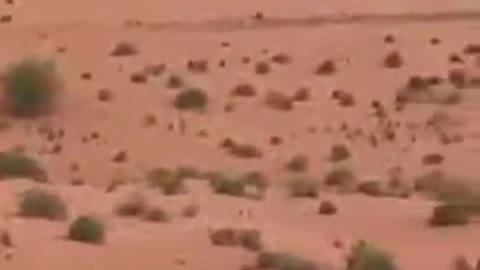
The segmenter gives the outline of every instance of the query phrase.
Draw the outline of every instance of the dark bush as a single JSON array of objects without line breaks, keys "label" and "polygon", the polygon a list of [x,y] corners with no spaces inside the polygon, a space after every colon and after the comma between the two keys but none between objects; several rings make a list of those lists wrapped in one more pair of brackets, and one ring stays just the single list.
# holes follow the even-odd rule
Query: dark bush
[{"label": "dark bush", "polygon": [[377,248],[370,244],[361,241],[353,247],[352,252],[348,265],[347,270],[396,270],[397,268],[393,258],[385,252]]},{"label": "dark bush", "polygon": [[31,178],[39,182],[46,182],[48,177],[44,170],[36,160],[28,156],[23,153],[15,151],[6,152],[0,153],[0,179],[3,178],[22,177]]},{"label": "dark bush", "polygon": [[303,177],[297,177],[289,180],[288,185],[289,191],[289,195],[292,197],[301,197],[314,198],[318,197],[319,192],[318,190],[319,186],[317,182],[314,180],[309,178]]},{"label": "dark bush", "polygon": [[70,226],[68,235],[71,240],[87,243],[99,244],[104,242],[105,238],[105,231],[103,223],[95,218],[88,216],[79,216]]},{"label": "dark bush", "polygon": [[433,210],[432,216],[430,217],[429,222],[431,226],[439,227],[450,226],[458,226],[465,225],[469,223],[470,215],[468,209],[465,205],[458,203],[444,203],[435,207]]},{"label": "dark bush", "polygon": [[288,171],[293,172],[303,172],[309,169],[309,160],[307,156],[303,154],[298,154],[294,156],[286,163],[286,165],[285,166]]},{"label": "dark bush", "polygon": [[319,207],[318,210],[318,214],[323,215],[333,215],[337,213],[338,211],[338,209],[336,205],[332,202],[328,200],[326,200],[321,202]]},{"label": "dark bush", "polygon": [[178,110],[197,111],[201,111],[205,109],[208,105],[209,99],[206,93],[202,89],[196,88],[190,88],[181,92],[176,96],[174,101],[174,105]]},{"label": "dark bush", "polygon": [[54,221],[61,221],[66,219],[67,215],[67,207],[64,201],[57,195],[39,188],[32,188],[25,191],[22,195],[22,197],[19,203],[19,214],[24,217],[31,218],[39,218],[46,219]]}]

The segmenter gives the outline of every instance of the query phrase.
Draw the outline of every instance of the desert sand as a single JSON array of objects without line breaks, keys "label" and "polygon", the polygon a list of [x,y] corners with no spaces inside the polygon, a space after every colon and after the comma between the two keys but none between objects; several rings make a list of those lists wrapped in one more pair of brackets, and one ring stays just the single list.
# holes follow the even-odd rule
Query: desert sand
[{"label": "desert sand", "polygon": [[[68,221],[58,222],[24,218],[17,215],[18,192],[39,184],[27,179],[0,181],[0,227],[10,233],[16,247],[0,249],[0,254],[12,257],[0,260],[0,269],[15,270],[53,269],[80,270],[186,269],[195,270],[238,269],[254,260],[254,253],[237,248],[214,246],[208,239],[208,228],[224,224],[243,224],[260,229],[266,246],[295,253],[322,264],[325,269],[344,269],[348,244],[362,238],[394,255],[399,270],[448,270],[455,255],[462,255],[474,260],[480,257],[479,224],[474,222],[462,227],[432,228],[426,222],[436,202],[413,192],[408,198],[385,196],[373,197],[355,192],[339,192],[321,188],[317,199],[289,198],[285,183],[292,174],[285,169],[285,163],[296,154],[306,154],[310,165],[305,174],[321,181],[333,166],[328,157],[332,144],[346,144],[352,155],[347,163],[359,180],[386,181],[389,168],[402,167],[402,179],[409,184],[416,177],[433,169],[440,169],[459,178],[478,181],[480,174],[476,161],[480,154],[480,114],[478,84],[461,88],[462,101],[452,105],[416,103],[407,104],[402,111],[395,111],[395,96],[412,75],[448,77],[449,70],[459,68],[473,78],[480,75],[479,58],[463,52],[466,44],[480,44],[480,3],[472,0],[340,1],[162,0],[87,0],[81,1],[51,0],[17,1],[12,4],[0,2],[0,16],[11,15],[11,21],[0,23],[0,70],[5,70],[11,64],[31,56],[54,60],[64,83],[57,110],[51,115],[34,119],[16,119],[4,113],[0,117],[7,126],[0,132],[0,151],[6,151],[20,145],[44,166],[50,178],[46,188],[59,194],[70,208]],[[263,200],[257,200],[214,194],[204,180],[188,180],[186,194],[166,196],[146,185],[145,172],[156,166],[174,168],[183,164],[205,171],[260,171],[268,177],[270,186]],[[132,190],[140,190],[150,202],[159,204],[171,214],[169,223],[155,223],[117,216],[112,209]],[[103,245],[89,245],[66,240],[67,223],[79,214],[92,214],[102,218],[108,237]],[[172,107],[172,100],[180,90],[167,87],[166,80],[173,73],[185,79],[185,87],[202,88],[209,96],[208,108],[203,112],[182,112]],[[287,111],[272,109],[265,104],[263,96],[271,89],[291,96],[301,87],[310,89],[310,97]],[[262,152],[261,157],[246,159],[229,155],[219,145],[226,137],[257,146]],[[395,124],[395,139],[382,138],[382,126],[371,105],[374,99],[384,105],[388,120]],[[132,73],[140,72],[148,65],[163,65],[162,73],[139,83],[131,80]],[[442,134],[428,126],[427,121],[438,111],[452,119]],[[111,57],[110,52],[120,42],[133,43],[139,53],[124,57]],[[232,97],[231,89],[242,82],[255,86],[256,95],[251,97]],[[318,203],[325,199],[333,200],[339,209],[335,216],[317,215]],[[336,89],[353,94],[355,104],[341,107],[331,96]],[[392,51],[399,51],[403,60],[399,68],[385,68],[384,57]],[[315,75],[315,68],[326,59],[336,64],[336,72],[328,75]],[[208,60],[208,71],[201,73],[188,71],[187,62],[196,59]],[[37,130],[45,126],[54,131],[64,130],[64,136],[49,143]],[[421,158],[427,153],[440,153],[445,159],[440,165],[424,165]],[[196,217],[188,219],[181,215],[182,207],[194,203],[201,209]],[[272,69],[267,74],[256,74],[255,63],[266,60]],[[100,89],[108,89],[113,97],[106,103],[97,98]],[[125,151],[128,156],[124,162],[111,162],[115,151]],[[114,178],[127,182],[112,192],[105,191]],[[289,55],[289,63],[276,63],[269,60],[276,54]],[[282,137],[282,144],[275,146],[270,144],[270,136]],[[463,63],[448,60],[452,52],[461,56]],[[145,125],[147,115],[155,115],[155,124]],[[224,111],[225,103],[234,103],[233,111]],[[337,239],[345,244],[340,248],[332,246]],[[83,185],[71,185],[74,179],[82,179]],[[377,142],[373,145],[369,134],[376,134]],[[247,210],[252,214],[246,217],[238,213]],[[52,154],[51,148],[56,145],[62,147]],[[384,41],[389,34],[394,41]],[[184,131],[178,130],[183,120]]]}]

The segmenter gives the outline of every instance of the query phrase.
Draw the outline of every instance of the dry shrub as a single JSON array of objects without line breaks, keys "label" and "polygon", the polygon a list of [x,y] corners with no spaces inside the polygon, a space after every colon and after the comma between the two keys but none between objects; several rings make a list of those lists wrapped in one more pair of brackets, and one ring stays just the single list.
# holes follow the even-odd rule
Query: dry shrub
[{"label": "dry shrub", "polygon": [[194,204],[189,204],[191,205],[187,205],[184,209],[183,207],[182,214],[182,216],[187,218],[191,218],[196,217],[200,209],[198,205]]},{"label": "dry shrub", "polygon": [[161,189],[164,195],[173,195],[182,193],[186,192],[186,188],[184,182],[184,178],[179,176],[174,172],[165,168],[161,167],[157,167],[147,172],[146,178],[150,185],[153,187]]},{"label": "dry shrub", "polygon": [[105,240],[105,225],[98,219],[91,216],[80,216],[71,223],[69,229],[68,234],[68,238],[75,241],[92,244],[102,244]]},{"label": "dry shrub", "polygon": [[223,174],[219,174],[212,178],[210,182],[210,185],[215,193],[220,194],[233,196],[240,197],[245,195],[246,186],[244,182],[240,179],[234,175],[225,173]]},{"label": "dry shrub", "polygon": [[316,75],[331,75],[337,72],[337,68],[335,64],[332,60],[325,60],[325,61],[321,63],[316,67],[315,72]]},{"label": "dry shrub", "polygon": [[449,62],[454,63],[464,63],[464,61],[461,57],[461,56],[455,53],[450,53],[448,58],[449,60]]},{"label": "dry shrub", "polygon": [[281,270],[318,270],[323,268],[318,266],[315,262],[303,258],[291,253],[283,252],[277,252],[263,251],[258,253],[256,260],[256,269]]},{"label": "dry shrub", "polygon": [[282,111],[291,111],[293,108],[293,99],[288,96],[280,92],[271,90],[266,93],[265,100],[265,104],[270,108]]},{"label": "dry shrub", "polygon": [[329,159],[333,162],[336,162],[345,160],[350,158],[351,156],[351,154],[347,146],[343,144],[336,144],[334,145],[333,145],[330,151],[330,155]]},{"label": "dry shrub", "polygon": [[384,38],[384,42],[388,44],[394,43],[395,41],[395,37],[391,34],[387,34]]},{"label": "dry shrub", "polygon": [[285,166],[288,171],[293,172],[303,172],[307,170],[308,170],[310,163],[309,159],[306,155],[302,154],[297,154],[291,158],[286,164]]},{"label": "dry shrub", "polygon": [[32,188],[23,192],[21,199],[19,203],[19,215],[24,217],[31,218],[37,218],[50,220],[55,221],[62,221],[66,219],[68,212],[67,205],[61,197],[54,193],[44,190],[40,188]]},{"label": "dry shrub", "polygon": [[277,53],[271,57],[271,61],[278,64],[284,64],[282,65],[290,64],[292,61],[292,57],[285,53]]},{"label": "dry shrub", "polygon": [[115,213],[120,216],[129,217],[134,217],[139,216],[144,214],[147,208],[147,205],[145,197],[141,193],[137,192],[132,192],[121,202],[116,206]]},{"label": "dry shrub", "polygon": [[305,87],[301,87],[296,91],[292,97],[293,101],[298,102],[304,102],[309,100],[311,95],[310,94],[310,89]]},{"label": "dry shrub", "polygon": [[184,80],[181,76],[174,74],[173,74],[169,76],[166,81],[166,86],[167,88],[176,89],[183,87],[185,85],[185,81]]},{"label": "dry shrub", "polygon": [[468,44],[464,47],[463,52],[466,54],[480,54],[480,44]]},{"label": "dry shrub", "polygon": [[476,270],[469,262],[465,256],[457,256],[453,259],[452,263],[451,270]]},{"label": "dry shrub", "polygon": [[333,215],[337,213],[338,212],[338,208],[337,207],[333,202],[328,200],[325,200],[321,202],[319,207],[318,210],[318,214],[323,215]]},{"label": "dry shrub", "polygon": [[368,196],[375,196],[373,197],[379,196],[386,195],[384,190],[380,182],[379,181],[371,180],[367,180],[369,181],[365,181],[358,183],[357,188],[358,192],[359,192]]},{"label": "dry shrub", "polygon": [[141,84],[146,83],[148,79],[147,75],[145,73],[141,72],[135,72],[130,75],[130,80],[132,83]]},{"label": "dry shrub", "polygon": [[138,50],[136,46],[132,43],[124,41],[122,41],[115,45],[115,46],[110,53],[111,56],[119,57],[132,56],[138,54]]},{"label": "dry shrub", "polygon": [[448,73],[448,79],[450,82],[452,84],[458,88],[463,88],[466,86],[467,82],[467,76],[464,69],[450,69]]},{"label": "dry shrub", "polygon": [[427,165],[437,165],[443,163],[444,159],[444,156],[438,153],[426,153],[422,158],[422,164]]},{"label": "dry shrub", "polygon": [[324,184],[328,186],[345,187],[350,185],[355,182],[355,176],[352,170],[342,167],[335,167],[329,172],[327,174],[324,179]]},{"label": "dry shrub", "polygon": [[436,169],[419,176],[414,179],[414,186],[415,190],[433,198],[438,200],[445,201],[465,202],[476,201],[480,198],[478,188],[464,179],[457,178],[447,174],[444,171]]},{"label": "dry shrub", "polygon": [[288,188],[290,197],[296,198],[298,197],[313,198],[317,198],[319,194],[319,183],[314,179],[306,177],[299,176],[294,178],[293,178],[288,181]]},{"label": "dry shrub", "polygon": [[348,262],[347,270],[394,270],[398,269],[394,259],[391,255],[369,243],[362,241],[360,241],[352,247],[351,253]]},{"label": "dry shrub", "polygon": [[0,179],[13,178],[29,178],[39,182],[43,183],[48,181],[48,176],[46,172],[42,167],[38,161],[31,157],[21,152],[17,151],[10,151],[8,152],[0,152]]},{"label": "dry shrub", "polygon": [[142,216],[143,219],[152,222],[168,222],[170,219],[168,213],[162,208],[158,206],[151,206],[146,208]]},{"label": "dry shrub", "polygon": [[248,250],[253,251],[257,251],[261,250],[263,246],[261,236],[261,232],[255,229],[243,228],[225,227],[221,228],[214,229],[209,232],[209,237],[212,244],[218,246],[226,246],[233,247],[240,246]]},{"label": "dry shrub", "polygon": [[268,187],[268,181],[266,177],[261,173],[256,171],[251,171],[246,173],[241,174],[229,173],[213,173],[208,177],[210,180],[210,184],[212,188],[215,193],[233,196],[245,196],[254,199],[259,199],[263,198]]},{"label": "dry shrub", "polygon": [[231,147],[229,149],[229,153],[234,156],[238,158],[246,159],[261,158],[263,154],[261,150],[256,146],[252,144],[242,143],[236,143]]},{"label": "dry shrub", "polygon": [[97,100],[101,101],[102,102],[109,102],[113,100],[114,99],[114,95],[112,91],[110,89],[106,88],[102,88],[97,91]]},{"label": "dry shrub", "polygon": [[401,55],[398,51],[394,51],[387,54],[387,56],[385,58],[383,63],[386,68],[395,69],[399,68],[403,65],[404,61],[402,56]]},{"label": "dry shrub", "polygon": [[255,64],[255,73],[259,75],[265,75],[271,72],[271,67],[269,63],[268,62],[260,61]]},{"label": "dry shrub", "polygon": [[429,220],[429,224],[434,227],[453,226],[459,226],[468,224],[470,219],[470,213],[468,208],[464,204],[458,203],[443,203],[434,207],[432,215]]},{"label": "dry shrub", "polygon": [[231,90],[231,94],[232,96],[245,97],[251,97],[255,96],[257,91],[255,87],[251,84],[247,83],[243,83],[236,86]]},{"label": "dry shrub", "polygon": [[353,94],[350,93],[342,90],[336,90],[332,92],[332,98],[337,101],[340,106],[345,107],[349,107],[354,106],[356,102],[354,97]]},{"label": "dry shrub", "polygon": [[201,111],[205,110],[208,105],[209,101],[209,97],[208,96],[203,89],[197,88],[189,88],[178,93],[173,103],[175,108],[179,110],[186,111]]},{"label": "dry shrub", "polygon": [[199,59],[197,60],[189,60],[187,63],[187,69],[194,73],[205,73],[209,71],[208,61],[204,59]]},{"label": "dry shrub", "polygon": [[402,103],[410,102],[413,103],[441,104],[447,105],[458,104],[461,100],[461,96],[459,90],[446,85],[437,85],[437,86],[430,84],[428,78],[424,78],[420,76],[412,76],[409,80],[406,87],[401,89],[397,92],[396,101]]}]

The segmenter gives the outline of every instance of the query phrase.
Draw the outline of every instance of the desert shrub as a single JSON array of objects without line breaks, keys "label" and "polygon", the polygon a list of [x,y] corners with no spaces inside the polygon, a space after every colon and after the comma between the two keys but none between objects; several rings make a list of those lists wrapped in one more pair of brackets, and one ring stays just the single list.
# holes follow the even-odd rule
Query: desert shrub
[{"label": "desert shrub", "polygon": [[427,153],[429,154],[425,154],[422,159],[422,163],[425,165],[432,165],[441,164],[444,160],[444,156],[438,153]]},{"label": "desert shrub", "polygon": [[429,86],[428,79],[421,77],[423,76],[418,75],[414,75],[410,77],[407,83],[407,89],[416,90],[420,90],[427,89]]},{"label": "desert shrub", "polygon": [[336,162],[344,160],[350,158],[351,154],[349,150],[346,145],[342,144],[337,144],[333,145],[330,151],[330,160],[334,162]]},{"label": "desert shrub", "polygon": [[269,63],[268,62],[260,61],[255,64],[255,73],[259,75],[265,75],[271,72],[271,67]]},{"label": "desert shrub", "polygon": [[150,170],[147,174],[147,180],[152,187],[160,188],[164,195],[172,195],[182,193],[186,190],[184,183],[184,178],[180,177],[173,172],[165,168],[159,167]]},{"label": "desert shrub", "polygon": [[232,96],[245,97],[250,97],[255,96],[257,91],[255,87],[251,84],[247,83],[244,83],[237,85],[231,90],[231,94]]},{"label": "desert shrub", "polygon": [[303,102],[309,100],[311,95],[310,93],[310,89],[305,87],[300,87],[302,88],[297,89],[293,95],[292,98],[293,101],[298,102]]},{"label": "desert shrub", "polygon": [[416,191],[432,197],[435,199],[443,201],[449,201],[464,202],[479,199],[478,190],[476,190],[463,179],[459,179],[448,175],[444,172],[440,170],[433,170],[414,178],[414,187]]},{"label": "desert shrub", "polygon": [[148,221],[155,222],[168,222],[169,220],[169,216],[167,212],[162,208],[157,206],[155,207],[149,206],[151,207],[146,208],[146,209],[143,214],[143,219]]},{"label": "desert shrub", "polygon": [[315,263],[309,260],[301,258],[296,255],[290,253],[282,252],[275,252],[263,251],[257,254],[256,263],[257,268],[261,269],[282,270],[318,270],[319,268]]},{"label": "desert shrub", "polygon": [[429,220],[430,225],[435,227],[448,226],[454,226],[465,225],[469,222],[470,214],[467,207],[460,203],[443,203],[434,207],[432,215]]},{"label": "desert shrub", "polygon": [[256,199],[260,199],[264,197],[265,195],[266,190],[268,187],[268,181],[266,177],[261,173],[257,171],[250,171],[241,176],[241,180],[245,185],[245,196],[250,197]]},{"label": "desert shrub", "polygon": [[185,85],[184,79],[178,75],[174,74],[172,74],[167,78],[166,85],[169,88],[173,89],[177,89]]},{"label": "desert shrub", "polygon": [[387,68],[393,69],[400,68],[403,64],[403,59],[401,55],[398,51],[394,51],[387,54],[387,55],[384,60],[384,66]]},{"label": "desert shrub", "polygon": [[124,41],[117,43],[113,49],[111,50],[110,55],[113,56],[117,57],[132,56],[138,54],[138,50],[136,46],[132,43]]},{"label": "desert shrub", "polygon": [[370,181],[366,181],[358,183],[357,188],[358,192],[370,196],[379,196],[384,195],[385,192],[384,191],[380,183],[380,182],[373,180],[368,180]]},{"label": "desert shrub", "polygon": [[262,249],[263,245],[260,231],[256,229],[239,229],[238,232],[238,236],[240,245],[246,249],[252,251],[258,251]]},{"label": "desert shrub", "polygon": [[102,243],[105,239],[105,231],[104,224],[96,218],[88,216],[80,216],[70,225],[68,235],[69,239],[80,242],[96,244]]},{"label": "desert shrub", "polygon": [[352,93],[347,92],[343,90],[334,90],[332,93],[332,98],[336,100],[340,106],[345,107],[349,107],[354,106],[356,102],[355,99],[355,98]]},{"label": "desert shrub", "polygon": [[144,214],[145,211],[147,206],[145,198],[142,194],[137,192],[132,192],[134,193],[129,194],[126,199],[118,204],[115,210],[116,214],[120,216],[130,217],[134,216],[138,216]]},{"label": "desert shrub", "polygon": [[266,93],[264,102],[268,107],[276,110],[285,111],[291,111],[293,108],[293,99],[288,96],[278,91],[275,91],[271,90]]},{"label": "desert shrub", "polygon": [[212,244],[218,246],[236,246],[240,243],[239,242],[235,229],[226,227],[228,228],[222,228],[214,229],[209,232],[209,238]]},{"label": "desert shrub", "polygon": [[180,165],[182,166],[178,166],[173,173],[174,173],[177,178],[184,179],[198,179],[202,178],[202,174],[200,170],[192,166],[186,165]]},{"label": "desert shrub", "polygon": [[293,172],[303,172],[309,169],[309,160],[307,156],[303,154],[297,154],[291,158],[286,164],[285,166],[288,171]]},{"label": "desert shrub", "polygon": [[466,45],[463,50],[464,53],[467,54],[480,54],[480,44],[466,44]]},{"label": "desert shrub", "polygon": [[174,105],[178,110],[182,110],[199,111],[203,110],[207,107],[209,100],[208,96],[202,89],[198,88],[189,88],[177,94],[174,101]]},{"label": "desert shrub", "polygon": [[290,179],[288,183],[289,195],[292,197],[301,197],[314,198],[318,197],[318,193],[319,193],[318,189],[319,187],[318,182],[317,182],[313,179],[305,177],[297,177]]},{"label": "desert shrub", "polygon": [[316,67],[315,72],[316,75],[329,75],[334,74],[337,70],[335,63],[331,60],[325,60],[325,61],[321,63]]},{"label": "desert shrub", "polygon": [[234,143],[229,149],[229,153],[234,156],[238,158],[249,159],[256,158],[260,158],[262,155],[262,151],[256,146],[251,144],[243,143]]},{"label": "desert shrub", "polygon": [[20,117],[33,117],[50,112],[53,108],[56,96],[60,89],[60,81],[56,71],[54,63],[50,61],[44,61],[33,59],[28,59],[9,67],[4,76],[4,94],[5,102],[9,111],[14,115]]},{"label": "desert shrub", "polygon": [[351,169],[340,167],[335,167],[337,168],[333,168],[330,172],[328,172],[324,179],[324,181],[325,185],[330,186],[346,186],[354,182],[355,180],[355,176]]},{"label": "desert shrub", "polygon": [[190,204],[192,205],[187,205],[182,211],[182,216],[184,217],[191,218],[195,217],[198,213],[200,208],[199,207],[199,206],[195,204]]},{"label": "desert shrub", "polygon": [[457,256],[452,260],[451,270],[476,270],[471,265],[465,256]]},{"label": "desert shrub", "polygon": [[361,241],[353,247],[347,270],[393,270],[397,269],[395,262],[391,255],[390,255],[384,251],[377,248],[370,244]]},{"label": "desert shrub", "polygon": [[288,64],[292,62],[292,57],[285,53],[277,53],[271,57],[271,61],[278,64]]},{"label": "desert shrub", "polygon": [[209,68],[208,61],[204,59],[198,59],[194,60],[189,60],[187,63],[187,69],[194,73],[204,73],[208,72]]},{"label": "desert shrub", "polygon": [[66,219],[67,215],[67,207],[64,201],[58,195],[44,190],[39,188],[32,188],[25,191],[22,195],[21,199],[19,203],[19,214],[24,217],[33,218],[39,218],[46,219],[54,221],[60,221]]},{"label": "desert shrub", "polygon": [[262,249],[263,245],[261,237],[261,232],[256,229],[250,228],[242,228],[225,227],[221,228],[214,229],[209,232],[209,237],[212,244],[218,246],[231,246],[229,247],[240,246],[251,251],[258,251]]},{"label": "desert shrub", "polygon": [[338,209],[336,205],[332,202],[328,200],[325,200],[321,202],[319,207],[318,210],[318,214],[323,215],[333,215],[337,213],[338,211]]},{"label": "desert shrub", "polygon": [[245,194],[246,187],[245,183],[236,177],[231,175],[224,174],[220,174],[212,179],[210,182],[212,188],[215,193],[233,196],[244,196]]},{"label": "desert shrub", "polygon": [[30,157],[23,153],[16,151],[12,151],[8,152],[0,152],[0,178],[19,177],[24,177],[31,178],[39,182],[46,182],[48,178],[45,171],[36,160]]}]

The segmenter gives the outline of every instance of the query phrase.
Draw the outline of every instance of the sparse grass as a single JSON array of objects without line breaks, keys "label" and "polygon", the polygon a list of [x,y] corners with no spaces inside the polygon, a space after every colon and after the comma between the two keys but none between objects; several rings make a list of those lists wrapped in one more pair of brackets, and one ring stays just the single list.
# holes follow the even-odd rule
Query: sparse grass
[{"label": "sparse grass", "polygon": [[4,86],[4,95],[5,103],[9,112],[13,115],[19,117],[34,117],[50,113],[54,108],[56,98],[60,90],[61,83],[53,61],[44,61],[36,59],[28,59],[20,62],[9,67],[4,76],[3,82]]},{"label": "sparse grass", "polygon": [[209,98],[205,91],[199,88],[189,88],[177,94],[174,101],[174,107],[179,110],[186,111],[201,111],[205,110],[209,102]]},{"label": "sparse grass", "polygon": [[394,270],[398,269],[394,260],[392,256],[384,251],[370,244],[361,241],[353,247],[351,256],[348,265],[347,270]]},{"label": "sparse grass", "polygon": [[129,217],[136,217],[142,215],[145,211],[147,207],[146,200],[142,193],[136,192],[131,192],[123,201],[118,204],[115,210],[116,214],[120,216]]},{"label": "sparse grass", "polygon": [[134,55],[138,54],[138,50],[136,46],[132,43],[130,42],[122,41],[115,45],[115,46],[110,53],[111,56],[118,57],[134,56]]},{"label": "sparse grass", "polygon": [[338,212],[338,208],[337,207],[333,202],[328,200],[325,200],[321,202],[319,207],[318,210],[318,214],[323,215],[333,215],[337,213]]},{"label": "sparse grass", "polygon": [[300,172],[304,172],[309,169],[310,162],[307,156],[303,154],[297,154],[291,158],[286,164],[285,167],[288,171],[296,173]]},{"label": "sparse grass", "polygon": [[38,161],[32,158],[21,152],[15,151],[11,151],[9,152],[4,152],[0,153],[0,179],[5,178],[21,177],[30,178],[39,182],[44,182],[48,181],[48,177],[46,172],[41,166]]},{"label": "sparse grass", "polygon": [[337,144],[333,145],[330,151],[330,159],[332,162],[336,162],[348,159],[349,157],[350,159],[351,154],[347,146],[343,144]]},{"label": "sparse grass", "polygon": [[152,169],[147,173],[147,180],[152,187],[160,188],[164,195],[173,195],[182,193],[186,191],[186,188],[184,184],[184,177],[180,177],[175,173],[170,170],[160,167]]},{"label": "sparse grass", "polygon": [[290,197],[294,197],[317,198],[319,194],[319,183],[313,179],[306,177],[296,177],[294,178],[293,178],[288,181],[288,187]]},{"label": "sparse grass", "polygon": [[50,192],[44,190],[39,188],[32,188],[25,191],[22,195],[21,199],[19,203],[19,215],[29,218],[38,218],[50,220],[55,221],[61,221],[66,219],[68,210],[65,202],[57,194]]},{"label": "sparse grass", "polygon": [[80,242],[88,243],[93,244],[100,244],[104,242],[105,238],[105,227],[103,223],[97,219],[93,217],[89,216],[80,216],[71,224],[69,230],[68,235],[69,239]]},{"label": "sparse grass", "polygon": [[271,90],[267,92],[265,96],[264,103],[270,108],[281,111],[290,111],[292,110],[294,105],[293,103],[293,99],[286,95],[278,91]]},{"label": "sparse grass", "polygon": [[302,258],[290,253],[282,252],[277,252],[263,251],[258,254],[256,260],[256,266],[258,269],[281,270],[317,270],[321,269],[312,261]]},{"label": "sparse grass", "polygon": [[435,227],[456,226],[460,226],[465,225],[469,223],[470,217],[469,209],[464,204],[458,203],[443,203],[434,207],[432,215],[429,220],[429,224]]},{"label": "sparse grass", "polygon": [[244,228],[223,227],[209,231],[209,237],[212,244],[218,246],[227,246],[231,247],[240,246],[247,250],[256,252],[263,248],[262,237],[261,233],[258,229]]}]

